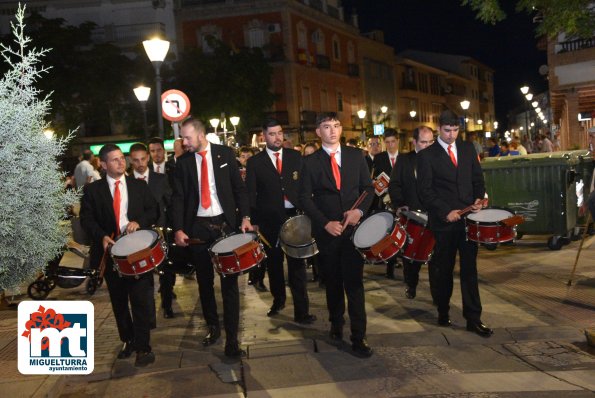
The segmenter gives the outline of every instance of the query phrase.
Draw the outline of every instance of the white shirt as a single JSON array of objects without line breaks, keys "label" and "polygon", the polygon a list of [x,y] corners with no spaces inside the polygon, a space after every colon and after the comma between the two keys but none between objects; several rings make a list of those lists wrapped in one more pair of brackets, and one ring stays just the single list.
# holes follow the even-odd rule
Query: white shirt
[{"label": "white shirt", "polygon": [[398,155],[398,150],[396,153],[392,154],[391,153],[387,151],[387,153],[389,157],[389,160],[392,168],[396,163],[396,162]]},{"label": "white shirt", "polygon": [[[126,180],[124,175],[119,179],[120,183],[119,185],[120,197],[120,214],[119,221],[120,233],[124,232],[129,222],[127,215],[128,203],[128,198]],[[112,198],[114,197],[115,185],[116,180],[106,174],[106,177]]]},{"label": "white shirt", "polygon": [[[446,152],[450,159],[450,156],[448,152],[448,146],[450,145],[445,142],[438,136],[437,140],[438,142],[443,148]],[[458,164],[458,155],[457,153],[456,140],[455,143],[451,144],[451,150],[454,154],[455,158],[457,161]]]},{"label": "white shirt", "polygon": [[[276,164],[277,160],[277,156],[274,154],[278,153],[279,154],[279,158],[283,163],[283,148],[276,152],[271,150],[267,147],[266,146],[266,151],[274,166],[276,170],[277,168]],[[295,207],[289,200],[285,199],[284,202],[284,206],[286,209],[290,209]]]},{"label": "white shirt", "polygon": [[[211,146],[209,142],[205,150],[207,151],[206,156],[208,172],[209,185],[211,202],[211,206],[207,209],[202,207],[202,203],[200,204],[197,212],[197,216],[202,217],[213,217],[222,214],[223,210],[217,196],[213,165],[211,151]],[[197,168],[199,193],[199,198],[201,194],[200,190],[201,184],[201,174],[202,156],[196,151],[195,157]]]},{"label": "white shirt", "polygon": [[[166,159],[162,163],[156,164],[158,163],[153,163],[153,171],[161,174],[165,174],[165,169]],[[158,168],[159,166],[159,170],[158,172]]]},{"label": "white shirt", "polygon": [[139,179],[143,179],[144,176],[144,180],[148,185],[149,179],[149,171],[148,167],[145,171],[145,173],[141,174],[134,170],[133,173],[134,178]]},{"label": "white shirt", "polygon": [[[341,146],[339,145],[336,150],[335,153],[334,157],[336,161],[338,166],[341,167]],[[333,153],[333,150],[322,145],[322,149],[329,155],[329,158],[332,151]]]},{"label": "white shirt", "polygon": [[94,177],[95,180],[94,167],[90,163],[90,162],[86,160],[81,160],[83,161],[79,162],[75,168],[74,174],[75,182],[77,187],[83,187],[87,182],[88,177]]}]

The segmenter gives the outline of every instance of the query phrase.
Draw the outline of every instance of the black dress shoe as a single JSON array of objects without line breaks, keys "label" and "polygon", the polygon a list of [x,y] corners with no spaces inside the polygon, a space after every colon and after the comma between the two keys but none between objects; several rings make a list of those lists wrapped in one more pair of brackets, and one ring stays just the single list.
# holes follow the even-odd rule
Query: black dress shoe
[{"label": "black dress shoe", "polygon": [[124,343],[120,351],[117,356],[118,359],[123,359],[128,358],[132,355],[133,351],[134,351],[132,342],[124,342]]},{"label": "black dress shoe", "polygon": [[449,316],[447,315],[439,315],[438,320],[438,325],[443,327],[447,327],[451,326],[451,322]]},{"label": "black dress shoe", "polygon": [[233,342],[235,343],[226,343],[224,352],[227,357],[233,358],[242,357],[246,355],[246,352],[240,348],[238,342]]},{"label": "black dress shoe", "polygon": [[279,312],[285,308],[285,304],[281,304],[279,305],[273,304],[267,313],[267,316],[270,317],[277,315]]},{"label": "black dress shoe", "polygon": [[164,318],[169,319],[174,318],[174,314],[172,309],[170,308],[163,310],[163,314]]},{"label": "black dress shoe", "polygon": [[137,367],[144,367],[154,362],[155,360],[155,354],[151,351],[137,351],[136,359],[135,362],[134,366]]},{"label": "black dress shoe", "polygon": [[467,330],[475,333],[483,337],[489,337],[493,334],[493,330],[482,323],[481,320],[477,320],[479,321],[467,321],[467,325],[466,328]]},{"label": "black dress shoe", "polygon": [[372,356],[373,352],[371,348],[368,344],[365,338],[363,339],[358,339],[352,340],[352,349],[355,355],[359,357],[366,358]]},{"label": "black dress shoe", "polygon": [[317,319],[317,318],[315,315],[309,314],[299,318],[295,318],[294,321],[300,324],[310,324],[314,323]]},{"label": "black dress shoe", "polygon": [[405,291],[405,294],[408,299],[414,299],[416,296],[416,290],[415,288],[407,287]]},{"label": "black dress shoe", "polygon": [[202,343],[204,346],[208,346],[213,344],[217,341],[221,334],[220,329],[219,327],[210,325],[209,327],[208,325],[208,331],[207,335],[203,339]]},{"label": "black dress shoe", "polygon": [[343,326],[336,325],[332,325],[329,333],[329,337],[333,340],[335,341],[339,341],[343,340]]},{"label": "black dress shoe", "polygon": [[257,291],[262,292],[268,292],[268,288],[266,286],[263,282],[264,281],[259,281],[255,283],[254,282],[254,286]]}]

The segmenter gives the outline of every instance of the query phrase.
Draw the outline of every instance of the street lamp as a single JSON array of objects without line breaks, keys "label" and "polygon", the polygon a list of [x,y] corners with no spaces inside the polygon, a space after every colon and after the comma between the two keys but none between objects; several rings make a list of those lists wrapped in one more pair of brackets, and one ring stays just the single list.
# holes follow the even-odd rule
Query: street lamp
[{"label": "street lamp", "polygon": [[231,118],[230,116],[230,121],[234,128],[234,135],[236,132],[236,130],[238,123],[239,125],[240,117],[236,116],[232,116]]},{"label": "street lamp", "polygon": [[146,104],[149,97],[151,89],[148,87],[140,86],[133,89],[135,95],[138,101],[140,102],[143,114],[143,124],[145,140],[147,141],[149,137],[149,134],[147,120]]},{"label": "street lamp", "polygon": [[220,123],[220,119],[216,118],[213,118],[209,120],[210,125],[213,127],[215,133],[217,133],[217,129]]},{"label": "street lamp", "polygon": [[47,129],[43,130],[43,132],[44,136],[49,140],[51,140],[52,139],[54,135],[54,131],[51,129]]},{"label": "street lamp", "polygon": [[159,134],[160,138],[164,138],[164,126],[162,114],[161,99],[161,83],[160,68],[167,54],[169,48],[170,42],[168,41],[157,38],[143,41],[143,45],[149,59],[152,63],[154,67],[156,76],[156,90],[157,112]]},{"label": "street lamp", "polygon": [[525,95],[529,92],[529,88],[528,86],[524,86],[520,88],[520,92],[521,91],[523,95]]},{"label": "street lamp", "polygon": [[528,99],[526,100],[530,102],[532,100],[533,96],[533,94],[531,93],[529,93],[525,95],[525,98]]},{"label": "street lamp", "polygon": [[409,113],[411,118],[414,119],[417,113],[415,110],[411,110]]},{"label": "street lamp", "polygon": [[388,110],[388,107],[384,105],[380,107],[381,112],[382,114],[386,114]]},{"label": "street lamp", "polygon": [[366,136],[365,132],[364,121],[365,118],[367,113],[366,110],[362,109],[361,109],[357,111],[358,118],[360,119],[362,127],[362,143],[364,143],[365,145],[366,140]]},{"label": "street lamp", "polygon": [[493,124],[495,130],[499,129],[498,128],[498,124],[499,125],[498,121],[494,121]]},{"label": "street lamp", "polygon": [[462,108],[464,111],[464,130],[466,133],[467,129],[467,110],[469,109],[470,105],[470,101],[466,100],[464,100],[460,102],[461,109]]},{"label": "street lamp", "polygon": [[[526,101],[531,101],[532,97],[532,94],[529,93],[529,88],[528,86],[524,86],[520,88],[520,90],[523,95],[528,100]],[[526,107],[525,112],[525,130],[528,131],[528,117],[529,109],[530,108]]]}]

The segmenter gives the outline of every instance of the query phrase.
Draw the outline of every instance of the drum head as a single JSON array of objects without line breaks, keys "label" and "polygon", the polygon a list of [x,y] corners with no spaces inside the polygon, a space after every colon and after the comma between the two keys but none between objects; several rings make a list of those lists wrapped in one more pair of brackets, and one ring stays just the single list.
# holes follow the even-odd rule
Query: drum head
[{"label": "drum head", "polygon": [[483,209],[476,213],[472,213],[467,216],[468,219],[472,221],[479,222],[491,223],[495,223],[513,216],[515,215],[509,211],[502,209]]},{"label": "drum head", "polygon": [[287,245],[298,247],[312,242],[311,221],[309,217],[305,215],[299,215],[288,219],[282,226],[279,235],[281,242]]},{"label": "drum head", "polygon": [[158,238],[157,232],[150,230],[140,230],[123,236],[112,246],[111,253],[113,256],[124,257],[150,247]]},{"label": "drum head", "polygon": [[380,212],[367,217],[357,228],[353,237],[353,242],[356,247],[361,248],[365,248],[370,247],[381,240],[383,238],[393,229],[394,223],[394,216],[389,212]]},{"label": "drum head", "polygon": [[211,251],[215,253],[228,253],[234,250],[255,239],[255,233],[246,232],[248,233],[235,234],[222,238],[213,244]]},{"label": "drum head", "polygon": [[427,214],[421,212],[408,210],[410,211],[404,211],[400,214],[402,214],[407,218],[416,222],[423,225],[426,225],[428,221],[428,218]]}]

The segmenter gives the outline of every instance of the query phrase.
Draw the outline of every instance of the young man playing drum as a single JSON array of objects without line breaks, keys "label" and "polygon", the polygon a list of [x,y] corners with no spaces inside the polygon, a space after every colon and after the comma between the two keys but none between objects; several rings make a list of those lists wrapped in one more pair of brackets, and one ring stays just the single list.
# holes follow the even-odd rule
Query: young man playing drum
[{"label": "young man playing drum", "polygon": [[453,273],[457,252],[460,258],[460,280],[463,305],[463,315],[467,322],[466,329],[485,337],[490,337],[494,331],[482,323],[481,318],[482,309],[478,285],[476,258],[478,251],[477,243],[467,240],[462,210],[470,207],[474,213],[482,209],[485,192],[484,180],[477,153],[471,143],[457,140],[459,129],[459,117],[450,111],[443,111],[439,118],[439,135],[436,142],[418,154],[419,158],[417,163],[418,189],[422,203],[429,213],[429,226],[435,237],[435,242],[432,264],[437,273],[437,292],[438,324],[444,326],[451,326],[449,314],[453,283]]},{"label": "young man playing drum", "polygon": [[[298,203],[299,189],[299,182],[302,166],[302,157],[300,153],[292,149],[282,147],[284,136],[282,127],[276,119],[267,119],[262,127],[266,144],[265,150],[248,159],[247,164],[247,177],[246,182],[250,197],[251,212],[254,224],[259,226],[260,232],[267,241],[265,245],[267,267],[271,292],[273,296],[273,304],[267,313],[269,317],[275,316],[285,307],[286,293],[283,262],[284,255],[279,243],[279,238],[281,227],[288,218],[296,216]],[[302,259],[298,259],[287,256],[289,286],[293,297],[295,322],[303,324],[311,324],[317,319],[309,313],[309,303],[307,287],[306,262]]]},{"label": "young man playing drum", "polygon": [[150,329],[154,327],[155,307],[153,288],[153,272],[147,272],[136,277],[119,276],[112,264],[112,259],[107,252],[122,233],[132,234],[140,228],[149,228],[158,218],[158,206],[146,183],[124,175],[126,164],[125,156],[115,144],[105,144],[99,152],[100,164],[107,174],[105,178],[84,186],[80,215],[82,226],[92,240],[91,249],[91,266],[97,268],[103,259],[106,263],[104,273],[120,338],[124,344],[118,355],[120,359],[129,357],[133,351],[137,352],[135,366],[143,367],[155,361],[155,357],[150,345]]},{"label": "young man playing drum", "polygon": [[[372,350],[366,340],[366,318],[363,279],[363,260],[350,239],[353,225],[357,224],[372,202],[373,189],[368,167],[359,149],[340,145],[342,129],[337,113],[321,113],[317,118],[316,134],[321,138],[322,148],[304,159],[299,201],[306,213],[312,220],[312,228],[319,250],[320,265],[325,276],[327,305],[331,325],[330,336],[332,340],[339,341],[343,340],[343,332],[346,294],[351,327],[351,338],[354,354],[361,357],[368,357],[372,355]],[[364,200],[358,200],[365,191]],[[359,201],[359,206],[352,206]]]},{"label": "young man playing drum", "polygon": [[[197,119],[189,118],[182,123],[180,136],[183,140],[183,144],[192,155],[179,157],[173,179],[172,215],[176,244],[185,248],[191,243],[192,261],[196,269],[202,311],[207,324],[208,331],[202,343],[206,346],[214,344],[220,336],[220,329],[214,287],[214,270],[208,250],[210,245],[216,240],[233,231],[237,227],[236,209],[239,209],[242,232],[252,230],[249,214],[249,201],[246,189],[241,177],[233,149],[225,146],[213,144],[207,141],[204,124]],[[224,323],[226,334],[225,355],[229,357],[238,357],[244,355],[244,351],[240,349],[238,337],[240,302],[238,284],[238,273],[220,278],[223,299]]]},{"label": "young man playing drum", "polygon": [[[418,153],[434,142],[434,138],[432,129],[426,126],[420,126],[414,130],[413,137],[414,151],[399,156],[393,169],[390,176],[389,193],[392,202],[395,207],[404,210],[411,210],[425,212],[417,191],[417,161]],[[405,293],[407,298],[412,299],[416,297],[416,289],[418,284],[420,268],[423,262],[410,260],[403,257],[403,274],[406,287]],[[434,287],[432,282],[433,268],[430,268],[430,288],[434,299]]]}]

